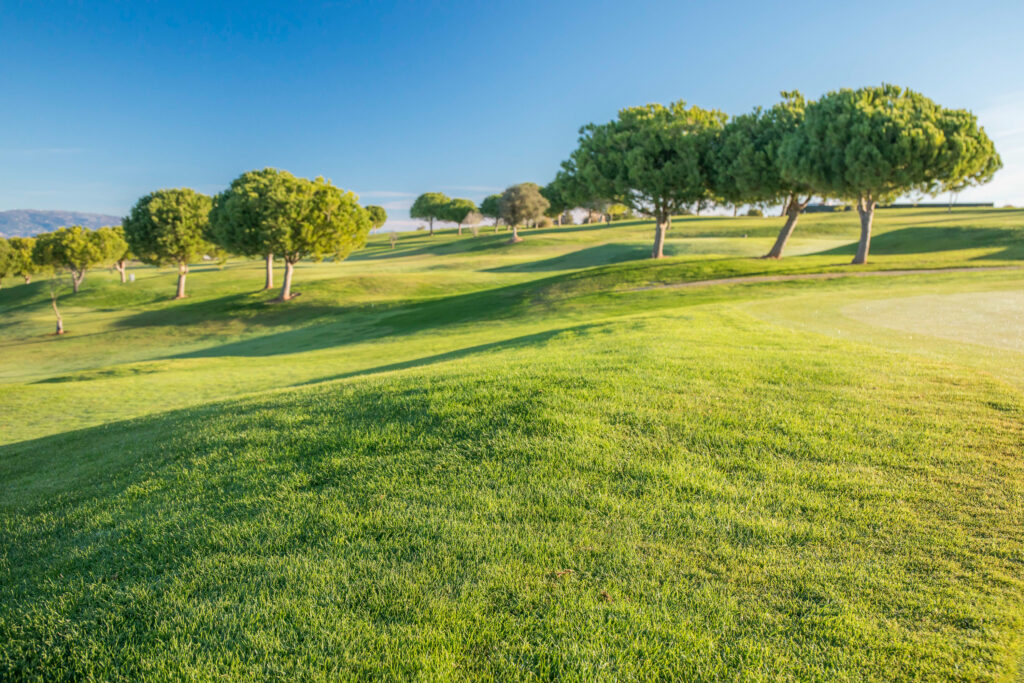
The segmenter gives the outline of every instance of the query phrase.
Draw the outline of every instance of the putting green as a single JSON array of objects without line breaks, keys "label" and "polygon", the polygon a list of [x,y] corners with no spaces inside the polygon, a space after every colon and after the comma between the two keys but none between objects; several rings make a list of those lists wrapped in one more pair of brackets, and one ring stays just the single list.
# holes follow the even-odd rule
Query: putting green
[{"label": "putting green", "polygon": [[950,340],[1024,352],[1024,291],[989,291],[923,295],[876,300],[860,301],[843,307],[842,313],[850,318],[874,325],[916,334],[923,334]]}]

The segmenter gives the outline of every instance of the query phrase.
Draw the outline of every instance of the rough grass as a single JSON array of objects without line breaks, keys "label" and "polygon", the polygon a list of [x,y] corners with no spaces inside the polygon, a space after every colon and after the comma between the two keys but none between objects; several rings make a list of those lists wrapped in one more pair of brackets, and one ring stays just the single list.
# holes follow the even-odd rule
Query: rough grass
[{"label": "rough grass", "polygon": [[[191,301],[169,302],[170,274],[144,271],[133,289],[92,276],[69,312],[67,339],[41,337],[49,325],[39,287],[0,289],[0,429],[0,644],[0,678],[14,680],[347,679],[779,680],[1014,679],[1024,652],[1024,386],[1010,366],[1024,367],[1024,353],[976,336],[976,326],[1021,324],[989,315],[955,340],[920,329],[892,329],[891,298],[972,294],[1020,291],[1019,271],[783,283],[635,292],[636,285],[761,272],[808,272],[841,266],[835,255],[809,254],[775,264],[743,258],[759,220],[693,219],[692,227],[714,234],[676,237],[689,252],[660,265],[617,259],[618,246],[648,236],[645,225],[526,233],[527,241],[510,249],[496,239],[403,237],[394,255],[381,240],[346,264],[306,265],[299,275],[305,294],[294,306],[267,306],[256,263],[195,274]],[[885,267],[1014,264],[1012,244],[973,239],[974,229],[1019,234],[1021,212],[953,212],[960,248],[932,235],[915,250],[877,256]],[[881,235],[949,218],[943,211],[880,215]],[[841,215],[805,221],[806,239],[835,250]],[[888,314],[888,325],[871,326],[863,311]]]}]

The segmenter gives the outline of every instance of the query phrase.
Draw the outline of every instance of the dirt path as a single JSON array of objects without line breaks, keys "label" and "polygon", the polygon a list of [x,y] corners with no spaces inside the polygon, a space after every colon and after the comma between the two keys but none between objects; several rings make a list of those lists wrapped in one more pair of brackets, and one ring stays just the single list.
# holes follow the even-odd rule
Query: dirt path
[{"label": "dirt path", "polygon": [[631,289],[627,291],[643,291],[667,288],[672,289],[701,287],[728,284],[739,284],[801,280],[825,280],[852,277],[871,277],[894,276],[937,273],[976,272],[1007,270],[1018,270],[1018,266],[992,266],[990,267],[962,267],[927,269],[916,269],[877,271],[862,271],[792,274],[766,275],[744,276],[669,284],[654,285]]}]

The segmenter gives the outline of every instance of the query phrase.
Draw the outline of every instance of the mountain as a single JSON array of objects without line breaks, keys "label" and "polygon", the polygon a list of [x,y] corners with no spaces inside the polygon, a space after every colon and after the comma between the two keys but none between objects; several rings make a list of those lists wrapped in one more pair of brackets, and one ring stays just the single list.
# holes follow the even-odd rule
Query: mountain
[{"label": "mountain", "polygon": [[23,210],[0,211],[0,237],[25,236],[31,236],[44,232],[50,231],[63,226],[80,225],[91,228],[121,224],[121,217],[110,215],[69,211]]}]

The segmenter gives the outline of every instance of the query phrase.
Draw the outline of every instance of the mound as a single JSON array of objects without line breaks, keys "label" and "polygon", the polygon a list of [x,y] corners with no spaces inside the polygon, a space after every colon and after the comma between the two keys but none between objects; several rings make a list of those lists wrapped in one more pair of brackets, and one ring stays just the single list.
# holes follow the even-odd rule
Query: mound
[{"label": "mound", "polygon": [[1020,573],[1023,477],[1020,397],[1000,383],[944,364],[769,326],[725,307],[688,309],[573,328],[513,347],[487,349],[455,359],[72,432],[0,448],[3,565],[0,581],[0,677],[7,679],[353,678],[663,678],[681,680],[751,677],[835,679],[986,678],[1009,675],[1018,660],[1024,591]]}]

